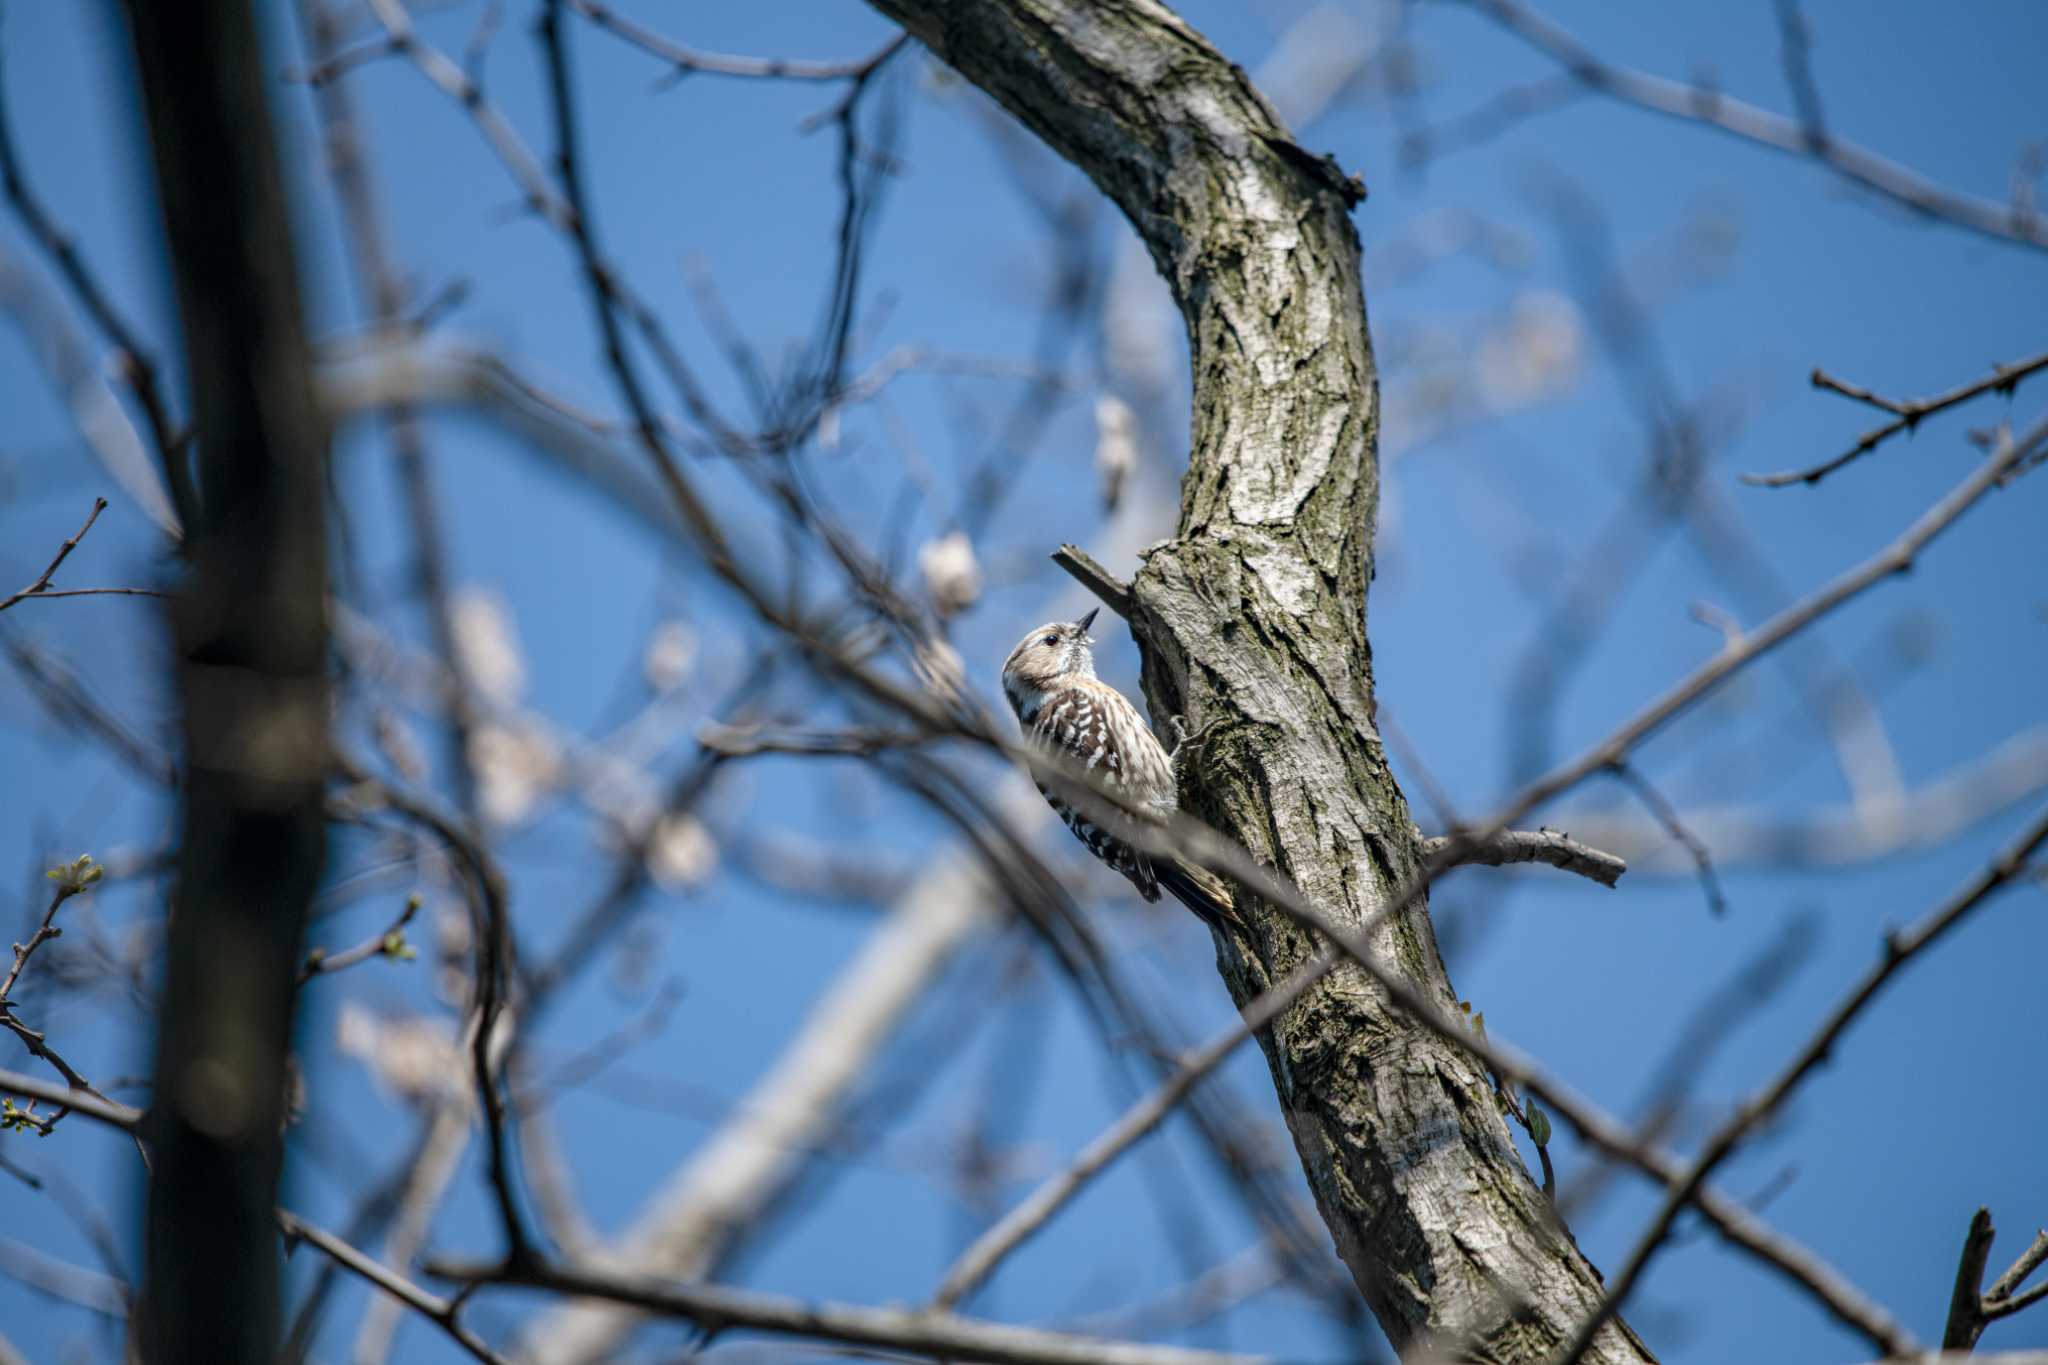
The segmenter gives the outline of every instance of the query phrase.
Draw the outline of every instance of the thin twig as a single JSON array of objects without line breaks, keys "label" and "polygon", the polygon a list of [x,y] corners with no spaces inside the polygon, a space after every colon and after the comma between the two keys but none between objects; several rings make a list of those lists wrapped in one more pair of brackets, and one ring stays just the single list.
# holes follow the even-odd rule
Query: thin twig
[{"label": "thin twig", "polygon": [[22,1096],[31,1100],[53,1104],[80,1115],[131,1133],[138,1130],[145,1116],[144,1111],[95,1094],[89,1094],[21,1073],[0,1070],[0,1091]]},{"label": "thin twig", "polygon": [[8,1003],[12,990],[31,956],[42,943],[61,935],[62,930],[55,927],[53,922],[59,908],[72,896],[80,893],[83,888],[60,883],[55,890],[47,910],[39,926],[26,943],[15,943],[14,948],[14,961],[4,981],[0,981],[0,1008],[4,1008]]},{"label": "thin twig", "polygon": [[1985,1297],[1989,1300],[2009,1300],[2028,1277],[2048,1259],[2048,1230],[2038,1230],[2029,1246],[1986,1292]]},{"label": "thin twig", "polygon": [[2011,395],[2022,380],[2048,368],[2048,351],[2027,359],[1995,366],[1990,376],[1924,399],[1899,401],[1884,398],[1866,389],[1838,379],[1817,368],[1812,373],[1812,384],[1895,414],[1896,420],[1866,432],[1848,451],[1807,468],[1770,473],[1747,473],[1740,476],[1745,484],[1762,487],[1782,487],[1797,483],[1815,484],[1833,472],[1863,456],[1902,431],[1912,431],[1922,419],[1991,391]]},{"label": "thin twig", "polygon": [[402,933],[423,905],[422,897],[416,894],[408,897],[397,917],[382,931],[347,949],[335,952],[320,948],[310,950],[298,976],[298,985],[303,986],[315,976],[340,971],[379,956],[398,958],[411,955]]},{"label": "thin twig", "polygon": [[1,612],[32,596],[47,595],[74,595],[67,593],[53,593],[48,590],[53,576],[90,530],[100,514],[109,505],[104,498],[95,497],[93,507],[85,522],[77,532],[64,542],[48,565],[36,579],[25,588],[0,601]]},{"label": "thin twig", "polygon": [[346,1241],[281,1208],[276,1211],[278,1221],[287,1238],[311,1244],[346,1269],[433,1321],[472,1357],[488,1365],[509,1365],[505,1358],[490,1349],[484,1341],[459,1321],[461,1302],[436,1295],[403,1278]]},{"label": "thin twig", "polygon": [[100,596],[125,596],[155,598],[169,600],[173,594],[155,590],[129,587],[100,587],[83,589],[47,590],[23,596],[39,600]]}]

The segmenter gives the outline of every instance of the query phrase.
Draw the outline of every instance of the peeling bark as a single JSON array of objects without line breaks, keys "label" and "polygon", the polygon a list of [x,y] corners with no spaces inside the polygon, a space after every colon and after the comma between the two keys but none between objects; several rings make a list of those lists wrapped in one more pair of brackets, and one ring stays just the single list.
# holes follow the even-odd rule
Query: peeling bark
[{"label": "peeling bark", "polygon": [[[1377,500],[1377,387],[1349,209],[1363,189],[1299,146],[1242,73],[1172,12],[1144,0],[873,0],[1094,180],[1132,221],[1173,292],[1189,331],[1194,379],[1193,444],[1176,537],[1148,551],[1133,590],[1152,713],[1212,726],[1183,796],[1186,807],[1287,875],[1328,914],[1354,924],[1373,916],[1419,867],[1412,823],[1374,727],[1366,611]],[[1481,1070],[1468,1056],[1402,1016],[1356,968],[1339,968],[1260,1037],[1284,1113],[1335,1246],[1391,1340],[1402,1350],[1501,1361],[1541,1360],[1557,1351],[1598,1302],[1602,1286],[1522,1166]],[[1253,905],[1251,934],[1219,951],[1220,972],[1240,1006],[1304,962],[1314,949],[1306,932],[1278,913]],[[1372,945],[1448,1010],[1456,1008],[1424,905],[1380,925]],[[1654,1359],[1619,1323],[1603,1331],[1586,1359],[1618,1362]]]}]

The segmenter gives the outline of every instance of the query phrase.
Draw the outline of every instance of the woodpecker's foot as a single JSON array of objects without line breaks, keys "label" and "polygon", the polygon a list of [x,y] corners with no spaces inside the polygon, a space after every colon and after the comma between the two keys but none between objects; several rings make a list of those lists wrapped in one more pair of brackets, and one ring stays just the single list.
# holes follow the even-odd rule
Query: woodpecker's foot
[{"label": "woodpecker's foot", "polygon": [[1188,730],[1184,721],[1178,716],[1169,717],[1175,743],[1169,754],[1175,791],[1180,792],[1186,764],[1197,751],[1206,737],[1222,723],[1222,717],[1216,717],[1192,732]]}]

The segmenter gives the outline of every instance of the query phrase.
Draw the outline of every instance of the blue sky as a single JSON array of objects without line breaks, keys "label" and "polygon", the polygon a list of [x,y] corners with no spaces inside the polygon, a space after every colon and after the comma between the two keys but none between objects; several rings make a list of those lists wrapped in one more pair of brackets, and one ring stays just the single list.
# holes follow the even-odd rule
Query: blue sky
[{"label": "blue sky", "polygon": [[[1806,382],[1815,365],[1893,396],[1931,394],[2048,346],[2048,255],[1925,224],[1796,160],[1592,98],[1408,173],[1385,103],[1363,88],[1296,133],[1371,185],[1357,216],[1389,402],[1389,465],[1371,638],[1383,704],[1461,813],[1482,812],[1512,787],[1529,720],[1510,681],[1592,545],[1643,477],[1643,441],[1628,387],[1587,329],[1570,380],[1546,400],[1444,430],[1397,426],[1440,356],[1468,359],[1517,304],[1584,321],[1586,225],[1558,229],[1541,206],[1565,182],[1597,206],[1613,256],[1647,299],[1660,363],[1684,402],[1715,398],[1705,481],[1771,577],[1796,594],[1874,552],[1969,469],[1964,431],[2004,415],[1986,398],[1812,489],[1753,490],[1734,477],[1835,454],[1877,417]],[[1999,1219],[1998,1268],[2048,1216],[2039,1142],[2048,1107],[2024,1046],[2042,1024],[2048,927],[2038,887],[1999,899],[1895,983],[1773,1129],[1724,1169],[1720,1184],[1813,1246],[1924,1338],[1937,1338],[1964,1224],[1980,1203]],[[1435,897],[1455,987],[1509,1037],[1612,1110],[1631,1114],[1698,1003],[1807,915],[1816,941],[1786,987],[1692,1068],[1704,1118],[1764,1082],[1873,957],[1884,927],[1911,922],[1972,874],[2047,798],[2038,793],[1934,850],[1841,869],[1724,868],[1729,913],[1710,917],[1691,877],[1634,873],[1611,893],[1565,877],[1462,872]],[[801,124],[835,97],[821,87],[694,78],[657,92],[649,60],[579,23],[573,29],[593,187],[605,247],[664,312],[723,403],[742,401],[685,282],[698,262],[747,336],[773,361],[811,333],[832,260],[834,143]],[[733,1275],[775,1291],[875,1303],[924,1295],[975,1222],[934,1170],[991,1091],[1013,1093],[1019,1170],[1041,1174],[1113,1118],[1126,1099],[1072,997],[1041,965],[1001,1009],[972,1010],[966,1041],[900,1063],[942,1066],[875,1156],[832,1166]],[[496,590],[517,622],[531,706],[571,731],[615,724],[652,624],[680,616],[703,642],[680,741],[746,660],[735,607],[683,562],[483,423],[451,415],[429,421],[458,581]],[[1870,690],[1909,790],[2042,723],[2048,624],[2041,487],[2024,481],[1989,498],[1915,568],[1820,628]],[[398,256],[420,299],[460,279],[471,291],[443,334],[491,347],[589,409],[616,410],[570,253],[530,218],[462,115],[401,62],[351,75]],[[1029,357],[1051,254],[972,93],[936,78],[921,52],[892,70],[903,140],[866,269],[864,360],[900,343],[977,357]],[[2037,73],[2048,17],[2026,0],[1948,10],[1910,2],[1809,7],[1830,127],[1958,190],[2002,198],[2021,150],[2048,138]],[[693,893],[650,898],[628,964],[682,988],[681,1004],[624,1066],[731,1098],[761,1072],[874,924],[872,914],[771,890],[728,864]],[[117,29],[99,6],[12,5],[0,30],[8,109],[33,184],[161,355],[173,349]],[[70,586],[149,582],[163,567],[150,524],[92,464],[15,329],[0,332],[0,586],[28,582],[102,491],[114,503],[64,573]],[[1688,611],[1703,599],[1752,624],[1788,599],[1774,587],[1732,585],[1679,530],[1629,567],[1612,619],[1558,699],[1553,755],[1576,752],[1714,650],[1719,638]],[[0,864],[24,877],[8,917],[27,919],[48,854],[152,848],[165,837],[167,806],[47,718],[11,673],[0,694]],[[1840,805],[1848,787],[1788,668],[1765,662],[1646,748],[1641,765],[1678,802],[1712,799],[1787,814]],[[1002,655],[1060,584],[1041,555],[1102,528],[1091,463],[1102,344],[1085,338],[1030,474],[978,550],[997,575],[953,638],[987,699]],[[983,457],[1014,380],[910,377],[849,421],[844,448],[815,466],[841,518],[871,532],[919,465],[930,473],[911,543],[954,526],[961,472]],[[1666,1361],[1853,1361],[1869,1353],[1779,1280],[1696,1234],[1659,1259],[1630,1317]],[[1165,1292],[1188,1272],[1140,1168],[1127,1162],[1007,1266],[977,1309],[1012,1320],[1066,1319]],[[287,1200],[329,1223],[398,1152],[411,1121],[330,1045],[343,999],[389,1013],[434,1009],[426,972],[372,964],[310,991],[304,1022],[322,1138],[296,1150]],[[1602,56],[1787,109],[1771,4],[1546,7]],[[715,825],[832,838],[910,864],[945,845],[943,824],[854,770],[794,761],[752,764],[721,786]],[[163,732],[162,640],[136,600],[27,603],[0,620],[0,635],[60,653],[141,732]],[[592,1220],[615,1230],[709,1128],[589,1092],[564,1097],[558,1126]],[[827,59],[878,47],[890,26],[856,3],[683,6],[645,0],[627,12],[704,49]],[[1197,1037],[1229,1017],[1199,930],[1095,880],[1091,910],[1151,996]],[[355,602],[423,640],[402,588],[403,523],[381,436],[359,424],[337,441],[337,485],[361,571]],[[1415,9],[1428,115],[1452,116],[1551,68],[1464,5]],[[505,840],[521,934],[544,946],[603,873],[584,822],[563,812]],[[302,87],[277,85],[317,331],[332,338],[356,322]],[[0,1150],[101,1200],[133,1255],[134,1152],[78,1123]],[[1347,1360],[1359,1349],[1297,1298],[1277,1294],[1190,1338],[1300,1360]],[[115,999],[24,1000],[89,1075],[143,1070],[148,1038]],[[0,1278],[0,1324],[33,1359],[114,1356],[118,1334]],[[516,0],[490,53],[490,92],[538,150],[550,147],[526,0]],[[1182,10],[1230,58],[1255,71],[1307,6],[1206,3]],[[1216,1260],[1254,1237],[1179,1126],[1139,1156],[1172,1159]],[[547,1022],[555,1056],[600,1039],[646,1005],[600,969]],[[1508,229],[1516,248],[1498,261],[1465,252],[1411,277],[1392,269],[1419,228],[1463,213]],[[0,1173],[0,1235],[81,1264],[93,1253],[49,1201]],[[1627,1179],[1575,1232],[1597,1265],[1616,1267],[1655,1201]],[[149,924],[162,888],[144,879],[76,906],[115,945]],[[461,1171],[432,1244],[450,1251],[490,1246],[477,1172]],[[772,522],[730,473],[705,473],[739,540],[774,545]],[[1167,329],[1176,385],[1150,440],[1173,452],[1185,441],[1184,353]],[[388,896],[320,923],[314,942],[352,943],[391,916]],[[1248,1053],[1227,1074],[1233,1095],[1275,1123],[1264,1066]],[[478,7],[434,6],[423,31],[459,52]],[[2048,1345],[2048,1314],[1994,1325],[1985,1348]],[[285,5],[265,8],[278,70],[298,59],[299,29]],[[347,1286],[321,1352],[346,1355],[362,1294]],[[1105,634],[1104,675],[1135,689],[1135,649]],[[404,1360],[453,1358],[417,1323],[399,1341]],[[1109,254],[1130,236],[1105,206],[1086,228]],[[960,965],[970,980],[994,980],[1009,940]],[[48,279],[9,218],[0,249]],[[1598,784],[1543,818],[1615,804]],[[2031,423],[2048,389],[2023,387],[2011,415]],[[1385,17],[1364,5],[1341,12],[1369,35]],[[1555,1149],[1567,1178],[1585,1159],[1568,1136]],[[1403,759],[1418,820],[1436,826]]]}]

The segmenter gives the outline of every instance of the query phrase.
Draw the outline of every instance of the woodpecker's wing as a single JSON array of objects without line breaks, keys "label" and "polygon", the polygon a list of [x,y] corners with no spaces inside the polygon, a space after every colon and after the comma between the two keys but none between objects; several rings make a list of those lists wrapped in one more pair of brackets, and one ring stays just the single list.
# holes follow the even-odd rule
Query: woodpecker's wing
[{"label": "woodpecker's wing", "polygon": [[[1090,779],[1162,820],[1177,804],[1171,760],[1134,707],[1121,693],[1092,679],[1062,688],[1040,707],[1030,729],[1032,742],[1081,766]],[[1127,842],[1127,830],[1141,818],[1122,811],[1103,811],[1099,819],[1070,805],[1057,791],[1040,784],[1040,789],[1073,832],[1095,856],[1128,878],[1147,901],[1156,900],[1165,888],[1207,924],[1243,924],[1228,886],[1211,873],[1176,859],[1154,860]]]},{"label": "woodpecker's wing", "polygon": [[[1034,716],[1029,733],[1033,744],[1081,769],[1078,775],[1125,800],[1144,806],[1158,800],[1170,778],[1170,762],[1128,701],[1108,686],[1089,680],[1065,685],[1050,695]],[[1146,901],[1157,900],[1159,892],[1150,860],[1128,843],[1123,833],[1136,818],[1120,810],[1077,809],[1059,790],[1040,783],[1038,788],[1076,836],[1101,860],[1128,878]]]}]

